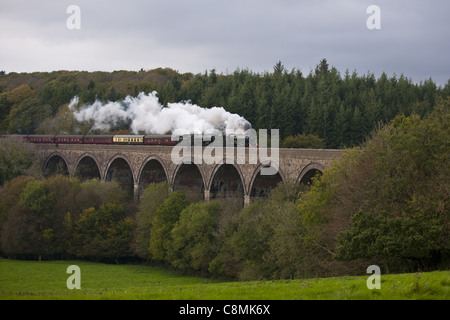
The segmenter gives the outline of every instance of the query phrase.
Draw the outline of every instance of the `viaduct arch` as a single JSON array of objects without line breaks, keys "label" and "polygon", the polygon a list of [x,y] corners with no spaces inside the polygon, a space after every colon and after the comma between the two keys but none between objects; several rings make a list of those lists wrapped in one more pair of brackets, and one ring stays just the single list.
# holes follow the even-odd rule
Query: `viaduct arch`
[{"label": "viaduct arch", "polygon": [[45,160],[45,162],[43,168],[43,172],[44,176],[48,176],[57,174],[68,175],[69,175],[69,171],[68,162],[64,155],[58,152],[52,152]]},{"label": "viaduct arch", "polygon": [[207,191],[206,193],[210,199],[226,199],[230,201],[234,200],[242,204],[244,203],[246,192],[246,186],[244,177],[239,166],[228,159],[228,161],[222,161],[215,165],[210,176]]},{"label": "viaduct arch", "polygon": [[177,166],[173,174],[172,183],[172,187],[174,191],[179,190],[184,191],[188,198],[195,200],[205,200],[204,194],[205,188],[205,176],[201,166],[191,163],[183,162]]},{"label": "viaduct arch", "polygon": [[152,155],[145,159],[138,173],[138,198],[142,195],[146,187],[152,183],[169,182],[168,177],[167,168],[166,168],[163,160],[159,156],[155,155]]},{"label": "viaduct arch", "polygon": [[252,176],[248,191],[250,198],[257,199],[262,199],[266,198],[269,194],[271,189],[275,188],[278,184],[278,183],[286,181],[282,172],[279,166],[276,174],[270,175],[262,175],[261,170],[268,166],[262,165],[264,164],[259,164],[255,170]]},{"label": "viaduct arch", "polygon": [[325,167],[321,164],[312,162],[303,168],[299,175],[297,179],[297,183],[300,184],[307,185],[311,184],[313,178],[317,175],[321,175],[325,169]]},{"label": "viaduct arch", "polygon": [[95,156],[88,153],[85,153],[77,159],[75,165],[75,169],[74,176],[78,178],[83,181],[93,179],[104,179],[104,175],[101,173],[99,164],[97,162]]}]

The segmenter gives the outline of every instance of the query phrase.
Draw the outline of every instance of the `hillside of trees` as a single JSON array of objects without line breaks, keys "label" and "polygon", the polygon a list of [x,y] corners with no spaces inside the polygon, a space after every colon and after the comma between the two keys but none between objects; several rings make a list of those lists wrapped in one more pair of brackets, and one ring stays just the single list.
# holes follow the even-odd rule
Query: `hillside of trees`
[{"label": "hillside of trees", "polygon": [[[335,67],[330,67],[326,59],[322,59],[307,75],[298,69],[286,70],[280,61],[275,65],[272,72],[256,73],[249,70],[237,70],[231,73],[219,74],[213,69],[200,74],[180,73],[171,69],[158,68],[153,70],[101,72],[69,71],[0,74],[0,134],[31,134],[35,133],[50,134],[79,133],[73,131],[73,119],[67,109],[68,104],[74,96],[78,96],[81,104],[97,101],[116,101],[124,99],[127,95],[136,96],[141,92],[157,91],[161,104],[166,105],[170,102],[188,101],[206,108],[217,106],[246,118],[255,129],[280,129],[281,138],[286,141],[286,147],[312,147],[341,148],[359,145],[381,123],[387,123],[399,114],[426,116],[431,112],[438,98],[450,95],[450,81],[443,87],[438,87],[430,78],[417,84],[403,75],[388,77],[385,72],[377,79],[373,73],[359,74],[355,71],[340,74]],[[121,132],[126,132],[128,128],[122,128]]]},{"label": "hillside of trees", "polygon": [[169,183],[149,184],[138,204],[128,196],[117,182],[83,181],[63,176],[44,177],[33,176],[32,161],[25,161],[33,152],[20,141],[6,143],[2,138],[1,151],[16,150],[7,157],[0,157],[0,169],[4,169],[11,163],[17,163],[13,170],[2,172],[3,185],[0,189],[0,256],[19,259],[81,259],[117,263],[140,261],[221,278],[241,280],[284,279],[364,274],[369,265],[375,264],[381,267],[383,273],[410,272],[448,269],[450,265],[449,179],[450,175],[450,97],[440,101],[427,117],[399,115],[379,129],[360,147],[349,149],[306,189],[286,180],[272,190],[267,200],[254,202],[243,208],[231,198],[206,202],[190,199],[181,191],[172,192]]},{"label": "hillside of trees", "polygon": [[449,172],[450,150],[450,82],[441,89],[430,80],[415,85],[403,76],[388,78],[385,73],[377,79],[372,75],[340,74],[323,59],[306,77],[299,70],[285,71],[281,63],[276,64],[272,73],[257,74],[240,69],[231,74],[216,74],[213,70],[202,74],[184,74],[168,69],[133,72],[60,72],[23,74],[0,74],[0,120],[2,133],[62,133],[75,126],[66,106],[76,94],[82,103],[122,99],[126,96],[156,90],[163,104],[174,101],[190,100],[203,107],[221,106],[248,119],[255,128],[280,129],[285,147],[346,148],[343,156],[314,180],[308,189],[287,181],[272,190],[267,200],[255,202],[243,208],[230,199],[196,203],[181,191],[172,192],[169,183],[151,184],[137,203],[127,195],[118,183],[94,180],[84,181],[63,176],[44,177],[34,162],[34,148],[16,137],[0,138],[0,257],[27,259],[82,259],[115,263],[134,261],[155,263],[185,271],[238,280],[279,279],[364,274],[370,264],[380,265],[383,273],[424,271],[450,268]]},{"label": "hillside of trees", "polygon": [[181,191],[171,192],[167,183],[149,185],[138,203],[129,198],[117,182],[83,181],[61,176],[44,178],[33,162],[33,146],[11,137],[0,140],[0,256],[13,258],[46,259],[73,258],[112,262],[136,260],[161,264],[182,270],[235,279],[273,279],[366,273],[367,265],[376,264],[385,272],[449,269],[450,240],[449,201],[450,83],[440,88],[430,79],[416,85],[402,75],[390,77],[383,73],[377,80],[373,74],[359,75],[355,72],[342,75],[324,59],[306,76],[299,70],[286,71],[280,61],[271,72],[261,74],[239,69],[230,74],[218,74],[213,70],[200,74],[181,74],[168,68],[145,71],[87,72],[66,71],[24,74],[0,73],[0,129],[2,134],[73,133],[73,119],[67,105],[77,95],[82,103],[120,100],[128,96],[157,91],[162,104],[187,100],[204,107],[220,106],[247,119],[257,129],[280,129],[284,147],[348,148],[342,158],[324,171],[320,178],[314,179],[310,189],[301,189],[288,181],[274,189],[266,201],[255,202],[244,208],[227,201],[193,202]]}]

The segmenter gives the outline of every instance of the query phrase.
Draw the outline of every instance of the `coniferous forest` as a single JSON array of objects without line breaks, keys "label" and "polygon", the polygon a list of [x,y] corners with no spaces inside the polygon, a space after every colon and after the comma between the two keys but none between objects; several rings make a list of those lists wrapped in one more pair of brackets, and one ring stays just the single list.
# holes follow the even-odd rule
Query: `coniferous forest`
[{"label": "coniferous forest", "polygon": [[[170,68],[149,70],[101,72],[66,71],[0,74],[0,133],[5,134],[86,134],[91,133],[88,126],[76,126],[67,107],[73,97],[78,95],[80,104],[121,100],[128,96],[137,96],[140,92],[148,93],[156,91],[162,105],[172,102],[188,101],[205,108],[222,107],[227,111],[238,114],[248,120],[255,129],[279,129],[285,147],[342,148],[358,145],[381,123],[387,123],[398,114],[424,116],[430,113],[438,97],[447,97],[450,93],[450,81],[444,86],[439,86],[430,79],[425,79],[419,83],[414,83],[404,75],[388,75],[384,73],[377,77],[372,73],[361,74],[356,71],[341,73],[323,58],[309,73],[296,69],[286,70],[281,62],[276,63],[270,72],[256,73],[246,69],[219,74],[213,69],[200,74],[180,73]],[[114,132],[127,133],[129,128],[114,128]]]}]

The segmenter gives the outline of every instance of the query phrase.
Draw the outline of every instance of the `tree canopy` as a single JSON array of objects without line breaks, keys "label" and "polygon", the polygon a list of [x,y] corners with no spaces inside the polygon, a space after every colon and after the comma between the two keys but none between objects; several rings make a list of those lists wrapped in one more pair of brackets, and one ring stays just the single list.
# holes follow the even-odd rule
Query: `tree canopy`
[{"label": "tree canopy", "polygon": [[450,238],[449,207],[450,145],[450,99],[440,102],[435,110],[423,120],[417,115],[395,117],[389,124],[383,127],[360,149],[352,149],[330,168],[326,169],[321,178],[315,181],[310,191],[301,198],[297,208],[308,231],[304,241],[321,249],[323,253],[339,260],[372,259],[392,270],[402,264],[404,270],[425,269],[439,262],[445,265],[444,260],[448,258]]}]

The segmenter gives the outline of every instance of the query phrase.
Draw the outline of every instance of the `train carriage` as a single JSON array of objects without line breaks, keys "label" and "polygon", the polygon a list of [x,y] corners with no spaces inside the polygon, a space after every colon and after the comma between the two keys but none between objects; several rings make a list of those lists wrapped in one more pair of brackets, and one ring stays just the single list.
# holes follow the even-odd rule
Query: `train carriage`
[{"label": "train carriage", "polygon": [[56,135],[54,139],[55,139],[55,143],[64,144],[82,144],[83,142],[83,136],[81,135]]},{"label": "train carriage", "polygon": [[154,145],[173,146],[175,145],[179,142],[175,141],[172,141],[171,136],[172,135],[146,135],[148,136],[144,136],[144,145]]},{"label": "train carriage", "polygon": [[85,135],[83,139],[83,143],[86,144],[112,144],[113,142],[113,135]]},{"label": "train carriage", "polygon": [[142,135],[116,135],[114,136],[113,137],[113,143],[116,144],[125,144],[142,145],[144,142],[144,136]]},{"label": "train carriage", "polygon": [[[191,134],[187,136],[182,136],[176,141],[172,141],[172,135],[83,135],[31,135],[23,136],[27,142],[34,143],[46,143],[69,144],[107,144],[130,145],[167,146],[174,146],[186,139],[187,139],[192,146],[197,143],[201,144],[204,147],[210,144],[214,141],[214,136],[204,136]],[[230,141],[224,136],[223,146],[227,146],[227,143],[232,142],[235,147],[258,147],[258,145],[250,144],[249,137],[247,136],[232,137]]]},{"label": "train carriage", "polygon": [[28,135],[27,137],[27,141],[31,143],[54,143],[55,141],[55,136],[53,135]]}]

